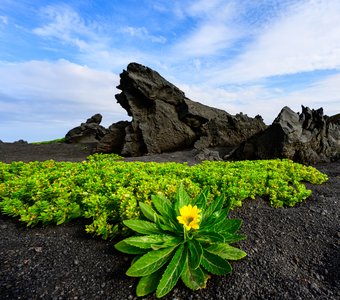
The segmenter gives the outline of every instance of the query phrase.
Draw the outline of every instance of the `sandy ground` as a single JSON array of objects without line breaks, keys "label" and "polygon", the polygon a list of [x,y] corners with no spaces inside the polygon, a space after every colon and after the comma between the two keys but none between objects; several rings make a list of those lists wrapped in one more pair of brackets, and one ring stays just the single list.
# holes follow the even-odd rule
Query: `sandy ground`
[{"label": "sandy ground", "polygon": [[[329,175],[329,182],[318,186],[308,185],[313,191],[312,196],[305,202],[293,208],[274,209],[263,199],[245,201],[243,207],[231,212],[231,217],[238,217],[245,220],[241,231],[249,237],[237,245],[249,254],[244,260],[233,263],[233,274],[224,277],[214,276],[208,281],[207,288],[196,292],[191,291],[180,284],[164,299],[335,299],[340,299],[340,161],[332,163],[316,165],[318,169]],[[0,299],[136,299],[135,290],[137,280],[126,276],[125,272],[129,266],[131,258],[115,250],[113,246],[116,241],[104,241],[87,235],[84,230],[87,220],[81,219],[59,226],[27,228],[15,219],[0,215]],[[84,160],[91,151],[89,147],[59,144],[53,145],[20,145],[0,143],[0,161],[7,162],[18,160],[26,161],[47,159],[77,161]],[[131,158],[127,160],[194,162],[192,150],[138,158]],[[143,299],[156,299],[153,295]]]}]

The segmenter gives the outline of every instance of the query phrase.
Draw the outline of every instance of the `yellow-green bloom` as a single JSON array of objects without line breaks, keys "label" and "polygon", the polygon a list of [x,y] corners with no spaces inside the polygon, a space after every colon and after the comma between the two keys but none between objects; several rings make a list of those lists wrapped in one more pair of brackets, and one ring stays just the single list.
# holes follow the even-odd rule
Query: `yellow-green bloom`
[{"label": "yellow-green bloom", "polygon": [[201,219],[201,215],[200,214],[201,210],[197,208],[197,206],[192,207],[191,203],[187,206],[183,206],[180,210],[180,216],[177,216],[177,219],[181,225],[182,223],[186,230],[195,229],[199,229],[199,223]]}]

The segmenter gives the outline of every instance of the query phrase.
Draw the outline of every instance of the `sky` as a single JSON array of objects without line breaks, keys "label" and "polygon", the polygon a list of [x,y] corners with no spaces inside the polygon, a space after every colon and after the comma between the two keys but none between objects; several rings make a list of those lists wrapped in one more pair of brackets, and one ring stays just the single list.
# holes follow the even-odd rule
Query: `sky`
[{"label": "sky", "polygon": [[232,114],[244,113],[251,117],[261,114],[266,124],[270,125],[285,105],[299,113],[302,105],[315,109],[323,106],[325,114],[330,116],[340,112],[340,0],[123,0],[64,0],[0,0],[0,141],[11,142],[21,139],[31,142],[51,140],[63,137],[68,131],[96,113],[103,114],[102,125],[106,127],[121,120],[131,120],[116,101],[114,95],[121,92],[115,88],[119,83],[119,75],[131,61],[150,67],[184,91],[188,98],[226,111]]}]

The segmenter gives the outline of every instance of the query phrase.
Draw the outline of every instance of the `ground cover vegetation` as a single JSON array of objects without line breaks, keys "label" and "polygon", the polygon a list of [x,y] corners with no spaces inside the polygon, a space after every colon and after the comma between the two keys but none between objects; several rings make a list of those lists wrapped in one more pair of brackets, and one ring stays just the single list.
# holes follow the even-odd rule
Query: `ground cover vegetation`
[{"label": "ground cover vegetation", "polygon": [[[232,272],[228,260],[237,260],[247,256],[245,252],[230,245],[246,238],[238,233],[242,220],[228,218],[229,210],[241,206],[244,199],[267,198],[273,207],[293,206],[307,199],[311,192],[303,183],[321,184],[327,180],[327,176],[313,167],[302,165],[286,159],[230,162],[205,162],[193,166],[178,163],[126,162],[117,155],[94,154],[82,162],[56,162],[52,160],[41,162],[13,162],[9,164],[0,162],[0,211],[4,214],[18,218],[29,226],[40,224],[61,224],[80,217],[88,218],[93,222],[86,226],[86,231],[91,234],[100,236],[105,239],[120,236],[129,236],[114,246],[124,253],[137,255],[127,272],[128,276],[141,277],[136,290],[138,296],[143,296],[156,291],[156,297],[162,297],[170,292],[180,278],[186,286],[193,290],[205,287],[210,274],[223,275]],[[138,236],[131,236],[134,230]]]},{"label": "ground cover vegetation", "polygon": [[139,203],[152,204],[151,196],[160,193],[174,202],[177,189],[181,183],[190,197],[195,198],[205,188],[209,188],[208,204],[215,196],[223,194],[230,203],[231,209],[242,205],[242,201],[248,198],[254,199],[258,196],[268,198],[272,207],[292,206],[304,200],[312,193],[305,187],[304,182],[309,182],[313,184],[320,184],[327,180],[327,176],[312,167],[303,165],[287,160],[271,160],[228,162],[205,162],[192,166],[178,163],[124,162],[116,155],[95,154],[82,162],[56,162],[52,160],[41,162],[13,162],[9,164],[0,163],[0,208],[3,214],[18,217],[29,226],[52,223],[59,224],[81,217],[90,218],[93,222],[86,227],[86,231],[91,234],[100,236],[105,239],[114,237],[119,234],[126,234],[130,232],[123,222],[125,220],[142,218]]}]

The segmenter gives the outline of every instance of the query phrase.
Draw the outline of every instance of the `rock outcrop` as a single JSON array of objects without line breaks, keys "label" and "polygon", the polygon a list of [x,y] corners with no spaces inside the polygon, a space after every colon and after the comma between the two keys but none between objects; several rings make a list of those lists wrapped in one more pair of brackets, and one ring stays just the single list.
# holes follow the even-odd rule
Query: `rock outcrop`
[{"label": "rock outcrop", "polygon": [[65,139],[66,143],[75,143],[94,144],[98,143],[108,132],[106,128],[100,125],[102,118],[102,114],[95,114],[84,123],[81,123],[81,125],[72,129],[66,134]]},{"label": "rock outcrop", "polygon": [[123,92],[115,96],[118,102],[132,118],[131,123],[125,129],[125,138],[121,153],[125,156],[136,156],[174,151],[195,146],[199,151],[209,147],[223,146],[228,147],[239,145],[243,141],[266,128],[261,117],[251,118],[246,115],[240,114],[234,116],[222,110],[210,107],[188,99],[182,91],[166,80],[157,72],[149,68],[136,63],[130,63],[127,68],[120,75],[120,84],[117,88]]},{"label": "rock outcrop", "polygon": [[322,108],[316,110],[302,106],[302,114],[294,113],[289,107],[284,107],[271,126],[269,126],[266,130],[255,135],[244,142],[232,153],[231,158],[238,159],[259,159],[282,158],[288,158],[306,164],[314,164],[318,162],[323,162],[335,160],[340,157],[340,128],[339,115],[331,117],[324,116]]},{"label": "rock outcrop", "polygon": [[130,122],[126,121],[120,121],[118,122],[113,124],[109,127],[107,132],[99,142],[96,147],[95,151],[101,153],[115,153],[120,154],[122,151],[124,145],[126,134],[125,130],[130,124]]}]

